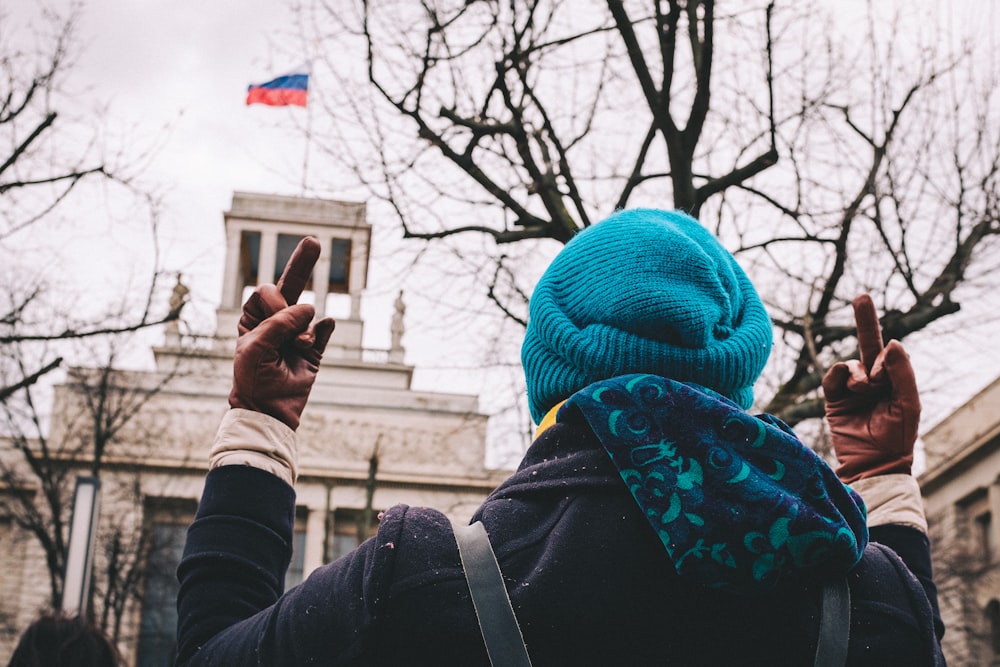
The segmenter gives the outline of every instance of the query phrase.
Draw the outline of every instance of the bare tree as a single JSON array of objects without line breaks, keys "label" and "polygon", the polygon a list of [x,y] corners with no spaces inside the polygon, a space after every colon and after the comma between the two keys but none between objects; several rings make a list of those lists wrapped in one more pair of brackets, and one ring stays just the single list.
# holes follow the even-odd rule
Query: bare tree
[{"label": "bare tree", "polygon": [[[156,547],[148,525],[144,520],[136,523],[133,517],[111,517],[114,521],[98,539],[103,548],[99,562],[101,575],[97,579],[93,596],[101,602],[100,612],[94,614],[99,625],[106,630],[113,641],[118,642],[121,638],[123,622],[132,605],[141,602],[144,583],[148,574],[150,556]],[[137,474],[129,488],[125,489],[133,506],[142,507],[143,498]]]},{"label": "bare tree", "polygon": [[6,204],[0,218],[0,240],[32,225],[51,213],[80,183],[93,178],[115,178],[105,160],[93,154],[87,141],[78,153],[71,148],[76,142],[56,143],[63,138],[60,115],[52,106],[52,99],[59,86],[72,53],[74,30],[79,15],[74,11],[67,18],[47,14],[45,29],[39,33],[40,52],[26,51],[8,44],[0,64],[3,86],[0,98],[0,130],[6,154],[0,166],[0,193]]},{"label": "bare tree", "polygon": [[673,206],[699,216],[742,259],[770,307],[780,339],[761,406],[794,424],[823,414],[818,383],[828,365],[854,353],[850,299],[863,290],[875,295],[887,337],[903,339],[957,313],[964,289],[988,284],[983,268],[999,231],[997,189],[1000,122],[995,98],[997,51],[973,40],[960,41],[934,13],[949,11],[936,4],[886,15],[884,3],[868,3],[857,16],[830,15],[811,3],[719,3],[709,0],[639,2],[534,0],[514,2],[329,3],[318,0],[297,6],[304,42],[319,45],[318,76],[332,79],[312,97],[323,109],[306,131],[335,164],[347,168],[375,201],[394,214],[406,237],[432,245],[477,235],[489,241],[449,246],[464,257],[485,293],[509,319],[523,324],[535,269],[518,261],[513,245],[568,241],[576,232],[621,206]]},{"label": "bare tree", "polygon": [[[150,234],[155,244],[159,205],[157,197],[140,185],[137,176],[147,156],[135,146],[129,154],[111,149],[100,128],[102,110],[98,107],[78,116],[60,111],[59,106],[73,108],[81,105],[63,92],[64,81],[72,71],[76,27],[82,9],[75,4],[66,16],[42,10],[41,23],[34,25],[33,39],[14,40],[14,34],[3,34],[0,49],[0,253],[6,269],[4,294],[0,294],[0,348],[30,342],[40,350],[44,344],[135,331],[179,319],[180,305],[165,311],[157,307],[163,287],[162,273],[154,267],[144,294],[106,312],[53,306],[51,286],[35,267],[27,267],[21,256],[31,236],[41,235],[55,242],[64,232],[53,222],[82,203],[72,198],[86,189],[103,192],[110,188],[137,201],[146,211]],[[0,402],[43,378],[63,364],[63,357],[56,351],[32,360],[14,376],[8,375],[0,382]],[[14,33],[17,29],[0,20],[2,32]],[[52,254],[46,260],[59,261]]]},{"label": "bare tree", "polygon": [[[47,401],[38,397],[41,388],[27,387],[15,399],[1,404],[7,447],[0,457],[0,481],[7,492],[0,497],[0,512],[36,540],[45,556],[51,607],[61,606],[67,551],[68,526],[76,475],[96,476],[112,483],[104,491],[105,495],[126,497],[124,502],[119,498],[116,506],[142,506],[138,472],[119,472],[110,480],[105,474],[109,459],[135,461],[142,455],[135,442],[156,442],[155,434],[135,438],[143,409],[177,374],[177,369],[156,374],[124,372],[116,369],[116,350],[114,345],[102,366],[70,369],[68,381],[57,387],[52,419],[45,406]],[[118,632],[128,603],[138,596],[149,543],[140,513],[135,517],[112,516],[102,523],[94,585],[90,611],[110,631]]]},{"label": "bare tree", "polygon": [[[175,328],[187,298],[179,277],[169,302],[157,244],[160,206],[157,196],[139,179],[148,154],[135,143],[118,150],[103,125],[103,110],[65,89],[77,50],[75,31],[83,6],[74,3],[67,14],[53,13],[43,7],[30,30],[13,26],[0,14],[0,180],[0,374],[0,515],[33,540],[44,554],[49,606],[59,608],[61,601],[74,477],[84,473],[105,479],[106,494],[132,496],[132,505],[142,506],[137,478],[125,483],[119,473],[111,485],[107,468],[128,440],[121,429],[133,428],[146,405],[177,372],[164,370],[151,381],[120,369],[127,343],[137,332],[170,322]],[[116,639],[130,604],[137,599],[150,546],[149,535],[141,518],[110,516],[101,524],[90,612]],[[92,235],[112,239],[128,234],[142,242],[145,275],[119,275],[114,291],[86,284],[85,276],[71,274],[62,259],[75,250],[66,238],[80,227],[78,211],[88,206],[88,221],[99,219],[92,206],[121,198],[132,208],[126,218],[109,207],[105,212],[108,234],[94,228]]]},{"label": "bare tree", "polygon": [[[728,202],[723,201],[717,223],[738,235],[742,256],[784,286],[768,291],[776,325],[785,337],[787,356],[793,360],[767,407],[792,423],[822,415],[822,402],[814,393],[830,359],[853,354],[853,323],[844,311],[854,293],[869,291],[880,299],[884,336],[901,340],[960,310],[961,289],[985,285],[972,269],[977,258],[984,269],[1000,228],[997,204],[999,130],[993,74],[977,79],[973,44],[956,50],[909,44],[892,35],[907,34],[902,14],[882,19],[868,14],[862,49],[853,51],[812,34],[820,45],[821,77],[813,70],[800,74],[798,89],[803,111],[781,126],[782,142],[791,158],[779,167],[786,185],[742,186],[779,213],[778,224],[762,234],[752,217],[725,212]],[[856,77],[846,85],[836,85],[844,67]]]}]

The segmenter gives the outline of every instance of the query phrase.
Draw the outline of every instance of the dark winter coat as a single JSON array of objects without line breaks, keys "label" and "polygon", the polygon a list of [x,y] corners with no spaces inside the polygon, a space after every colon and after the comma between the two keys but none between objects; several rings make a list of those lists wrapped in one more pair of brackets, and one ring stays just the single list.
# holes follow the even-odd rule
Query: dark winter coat
[{"label": "dark winter coat", "polygon": [[[715,590],[681,576],[592,427],[569,410],[563,420],[535,439],[517,472],[492,493],[472,519],[483,521],[495,549],[533,665],[811,665],[816,648],[822,571],[771,591],[752,594]],[[383,514],[377,535],[350,554],[315,571],[305,582],[282,595],[281,586],[290,555],[295,498],[293,489],[269,473],[242,466],[226,466],[210,472],[179,570],[178,665],[489,665],[448,519],[436,510],[395,505]],[[891,548],[870,544],[848,575],[852,605],[849,665],[943,665],[938,640],[941,632],[926,535],[913,528],[891,525],[871,529],[871,539]]]}]

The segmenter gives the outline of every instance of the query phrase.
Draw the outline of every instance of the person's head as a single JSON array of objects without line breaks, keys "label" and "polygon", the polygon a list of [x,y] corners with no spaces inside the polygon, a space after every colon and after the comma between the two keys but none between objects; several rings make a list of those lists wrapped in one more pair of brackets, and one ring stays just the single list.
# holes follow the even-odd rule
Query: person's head
[{"label": "person's head", "polygon": [[107,636],[97,627],[78,616],[67,616],[57,613],[42,615],[24,631],[7,667],[118,667],[122,663],[116,648]]},{"label": "person's head", "polygon": [[593,382],[630,373],[658,374],[679,381],[697,383],[730,398],[745,409],[753,402],[753,387],[770,353],[773,326],[753,285],[729,252],[696,220],[682,212],[647,209],[623,210],[577,234],[552,261],[532,294],[522,356],[531,413],[536,423],[555,405]]}]

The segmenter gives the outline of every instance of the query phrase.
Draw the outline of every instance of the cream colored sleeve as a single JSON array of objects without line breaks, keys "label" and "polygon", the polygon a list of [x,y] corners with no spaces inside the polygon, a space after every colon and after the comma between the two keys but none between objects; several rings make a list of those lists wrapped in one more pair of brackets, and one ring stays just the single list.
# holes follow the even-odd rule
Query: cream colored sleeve
[{"label": "cream colored sleeve", "polygon": [[297,437],[295,431],[282,422],[265,414],[244,409],[234,408],[226,412],[219,427],[210,453],[209,469],[227,465],[247,465],[268,471],[293,486],[297,478]]},{"label": "cream colored sleeve", "polygon": [[890,524],[896,524],[910,526],[927,533],[927,525],[919,486],[915,477],[907,474],[888,474],[858,480],[848,485],[861,496],[868,509],[868,527]]}]

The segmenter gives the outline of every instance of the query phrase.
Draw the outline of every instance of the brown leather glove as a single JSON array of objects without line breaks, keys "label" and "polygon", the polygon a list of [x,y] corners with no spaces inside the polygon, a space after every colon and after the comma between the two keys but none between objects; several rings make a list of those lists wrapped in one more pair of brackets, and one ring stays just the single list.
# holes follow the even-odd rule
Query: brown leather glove
[{"label": "brown leather glove", "polygon": [[296,430],[316,376],[323,353],[336,324],[330,317],[310,325],[315,313],[313,306],[306,304],[295,305],[310,276],[320,252],[319,242],[315,238],[307,237],[301,241],[289,260],[277,285],[263,285],[257,288],[245,304],[238,325],[238,336],[234,361],[234,378],[229,400],[230,407],[246,409],[267,414]]},{"label": "brown leather glove", "polygon": [[869,295],[863,294],[853,301],[861,359],[837,363],[826,374],[822,383],[825,399],[826,417],[830,428],[834,450],[839,463],[837,475],[845,483],[879,475],[899,473],[910,474],[921,409],[915,378],[907,353],[898,341],[892,341],[883,348],[881,332],[874,305]]}]

